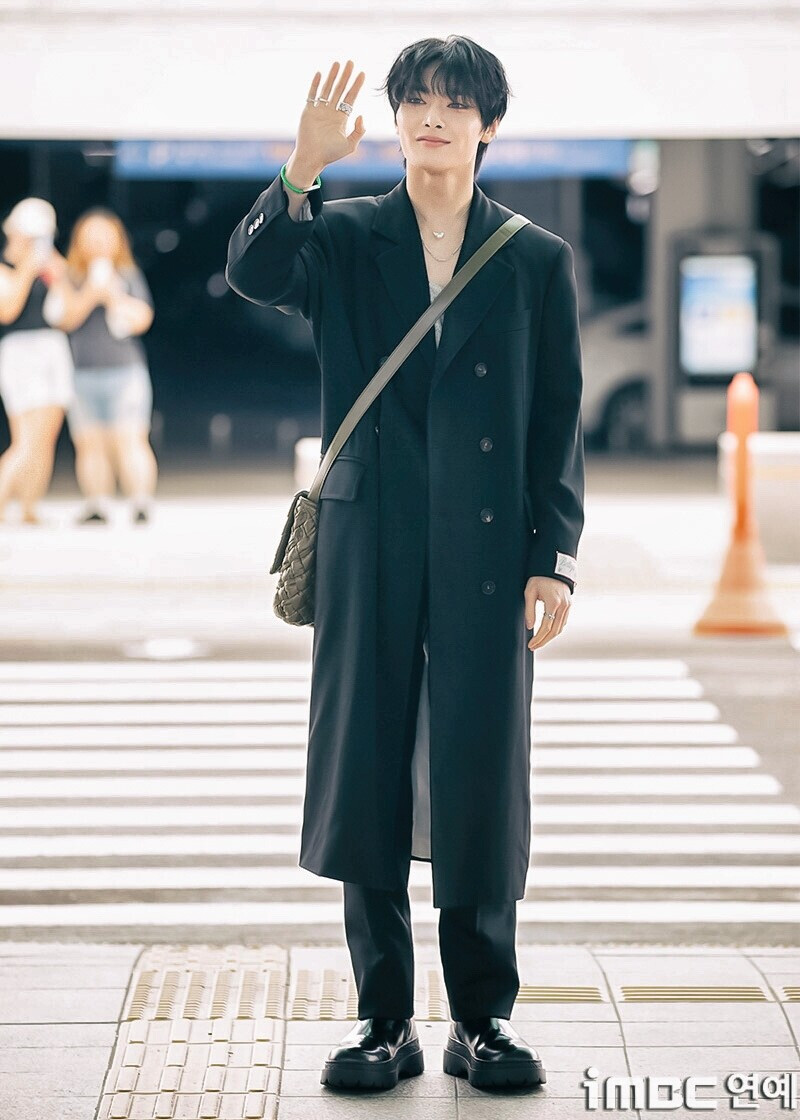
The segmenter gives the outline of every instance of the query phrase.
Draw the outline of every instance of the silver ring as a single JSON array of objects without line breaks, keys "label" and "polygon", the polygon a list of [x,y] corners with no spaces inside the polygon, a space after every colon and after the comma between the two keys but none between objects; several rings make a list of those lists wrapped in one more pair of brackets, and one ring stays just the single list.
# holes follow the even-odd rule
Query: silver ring
[{"label": "silver ring", "polygon": [[555,619],[555,615],[547,612],[544,612],[546,617],[547,617],[554,620]]},{"label": "silver ring", "polygon": [[324,104],[328,104],[329,103],[329,99],[321,98],[316,98],[317,102]]},{"label": "silver ring", "polygon": [[337,110],[349,114],[353,112],[353,106],[343,101],[337,106]]}]

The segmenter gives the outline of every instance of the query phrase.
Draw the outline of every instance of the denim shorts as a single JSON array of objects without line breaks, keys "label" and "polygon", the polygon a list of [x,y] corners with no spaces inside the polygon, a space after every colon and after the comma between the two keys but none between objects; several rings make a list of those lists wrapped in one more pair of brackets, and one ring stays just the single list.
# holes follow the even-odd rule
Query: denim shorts
[{"label": "denim shorts", "polygon": [[83,428],[93,425],[108,426],[135,424],[150,431],[153,399],[151,378],[145,365],[135,363],[126,366],[97,368],[76,368],[75,373],[75,400],[67,414],[68,427],[72,433],[80,432]]}]

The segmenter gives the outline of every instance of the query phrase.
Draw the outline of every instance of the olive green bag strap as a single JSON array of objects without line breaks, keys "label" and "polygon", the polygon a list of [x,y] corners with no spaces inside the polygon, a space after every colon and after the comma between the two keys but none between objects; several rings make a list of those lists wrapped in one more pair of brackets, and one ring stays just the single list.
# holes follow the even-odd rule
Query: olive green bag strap
[{"label": "olive green bag strap", "polygon": [[316,503],[330,467],[357,424],[373,402],[415,347],[447,307],[479,270],[519,229],[531,222],[523,214],[513,214],[482,244],[435,298],[395,348],[352,405],[330,443],[307,493],[308,500]]}]

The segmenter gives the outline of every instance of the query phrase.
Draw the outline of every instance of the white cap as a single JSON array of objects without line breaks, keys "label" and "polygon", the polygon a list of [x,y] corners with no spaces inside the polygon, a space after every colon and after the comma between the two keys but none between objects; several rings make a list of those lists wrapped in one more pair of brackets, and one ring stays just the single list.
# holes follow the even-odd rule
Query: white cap
[{"label": "white cap", "polygon": [[55,209],[49,202],[40,198],[30,197],[22,200],[15,205],[2,224],[3,233],[18,232],[24,236],[32,238],[54,235],[57,229],[57,222]]}]

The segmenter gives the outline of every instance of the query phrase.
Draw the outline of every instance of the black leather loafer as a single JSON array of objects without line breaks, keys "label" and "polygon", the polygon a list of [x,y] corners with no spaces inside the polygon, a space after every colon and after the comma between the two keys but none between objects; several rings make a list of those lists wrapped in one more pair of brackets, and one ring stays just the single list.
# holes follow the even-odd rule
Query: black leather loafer
[{"label": "black leather loafer", "polygon": [[320,1078],[320,1083],[339,1088],[387,1089],[396,1086],[399,1078],[420,1075],[424,1069],[423,1055],[415,1023],[410,1019],[369,1018],[358,1021],[348,1034],[330,1051]]},{"label": "black leather loafer", "polygon": [[468,1079],[470,1085],[479,1088],[534,1085],[546,1083],[546,1073],[536,1050],[527,1045],[508,1020],[489,1016],[468,1020],[452,1022],[443,1057],[443,1068],[446,1073]]}]

